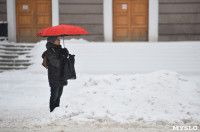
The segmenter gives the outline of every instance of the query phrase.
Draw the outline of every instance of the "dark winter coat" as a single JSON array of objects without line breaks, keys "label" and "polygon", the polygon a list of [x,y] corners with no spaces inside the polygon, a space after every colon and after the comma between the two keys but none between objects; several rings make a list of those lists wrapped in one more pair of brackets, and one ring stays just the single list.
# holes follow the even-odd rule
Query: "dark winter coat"
[{"label": "dark winter coat", "polygon": [[47,50],[47,54],[48,70],[48,75],[49,83],[50,87],[58,87],[62,86],[67,85],[67,80],[64,79],[64,65],[66,61],[66,59],[68,55],[69,54],[65,52],[66,50],[66,48],[64,49],[61,48],[61,45],[55,45],[49,42],[47,42],[46,46]]}]

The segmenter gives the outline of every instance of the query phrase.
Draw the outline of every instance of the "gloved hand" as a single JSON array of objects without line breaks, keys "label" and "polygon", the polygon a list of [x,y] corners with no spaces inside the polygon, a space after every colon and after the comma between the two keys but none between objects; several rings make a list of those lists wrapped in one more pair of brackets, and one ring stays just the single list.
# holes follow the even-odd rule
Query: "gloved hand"
[{"label": "gloved hand", "polygon": [[74,59],[75,55],[73,55],[69,54],[69,59]]},{"label": "gloved hand", "polygon": [[64,47],[61,51],[61,54],[66,55],[64,56],[68,57],[69,53],[67,49],[65,48]]},{"label": "gloved hand", "polygon": [[74,60],[75,56],[76,55],[73,55],[69,54],[69,61],[73,62],[74,64],[75,58]]}]

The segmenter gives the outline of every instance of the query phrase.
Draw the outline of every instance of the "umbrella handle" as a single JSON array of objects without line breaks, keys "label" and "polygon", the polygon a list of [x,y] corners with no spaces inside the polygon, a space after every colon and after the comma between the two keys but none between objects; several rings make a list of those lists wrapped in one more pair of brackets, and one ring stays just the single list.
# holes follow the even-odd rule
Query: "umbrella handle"
[{"label": "umbrella handle", "polygon": [[63,45],[65,49],[64,37],[64,34],[63,36]]}]

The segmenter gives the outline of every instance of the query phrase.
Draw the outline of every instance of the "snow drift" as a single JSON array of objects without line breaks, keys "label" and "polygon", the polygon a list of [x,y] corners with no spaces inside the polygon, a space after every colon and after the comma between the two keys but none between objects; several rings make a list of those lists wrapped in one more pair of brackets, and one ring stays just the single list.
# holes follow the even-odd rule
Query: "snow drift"
[{"label": "snow drift", "polygon": [[[144,123],[151,124],[158,123],[164,125],[176,123],[184,124],[191,123],[197,123],[200,119],[199,111],[200,109],[200,105],[199,101],[200,97],[200,92],[193,82],[191,82],[183,76],[175,72],[167,71],[158,71],[151,73],[147,74],[125,75],[89,75],[85,77],[81,77],[84,81],[81,85],[81,87],[77,93],[67,97],[65,103],[68,108],[62,108],[54,113],[55,118],[64,116],[68,121],[72,120],[77,121],[95,121],[99,122],[110,121],[114,121],[120,123],[130,123],[137,124]],[[61,110],[62,114],[60,115]]]},{"label": "snow drift", "polygon": [[[170,128],[174,125],[198,125],[200,122],[200,87],[188,77],[173,71],[167,70],[159,70],[143,74],[121,74],[117,73],[109,74],[83,74],[78,72],[77,80],[70,80],[68,86],[64,88],[64,91],[61,100],[61,107],[55,109],[53,113],[49,113],[48,104],[50,92],[48,84],[47,72],[41,65],[41,55],[45,48],[43,41],[38,43],[33,51],[34,58],[33,60],[34,64],[28,70],[4,72],[0,74],[0,130],[35,130],[40,129],[44,131],[50,130],[54,126],[59,126],[63,130],[67,129],[69,124],[88,124],[93,125],[98,124],[102,125],[115,124],[114,127],[127,124],[130,126],[137,126],[135,127],[146,126],[152,127],[161,126],[169,126]],[[75,52],[76,56],[79,56],[84,53]],[[76,63],[76,66],[80,68],[80,63]],[[73,50],[78,52],[78,48]],[[199,83],[198,78],[194,78]]]}]

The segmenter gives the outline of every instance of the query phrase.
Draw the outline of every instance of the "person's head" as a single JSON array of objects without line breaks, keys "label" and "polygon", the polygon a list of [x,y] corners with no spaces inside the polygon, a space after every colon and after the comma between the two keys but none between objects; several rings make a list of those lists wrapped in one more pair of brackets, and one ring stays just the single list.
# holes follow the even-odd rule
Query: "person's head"
[{"label": "person's head", "polygon": [[60,37],[58,36],[49,36],[47,39],[47,41],[56,45],[60,45]]},{"label": "person's head", "polygon": [[53,44],[58,45],[60,45],[60,37],[57,37],[57,38],[54,42]]}]

